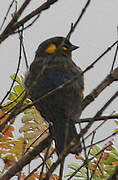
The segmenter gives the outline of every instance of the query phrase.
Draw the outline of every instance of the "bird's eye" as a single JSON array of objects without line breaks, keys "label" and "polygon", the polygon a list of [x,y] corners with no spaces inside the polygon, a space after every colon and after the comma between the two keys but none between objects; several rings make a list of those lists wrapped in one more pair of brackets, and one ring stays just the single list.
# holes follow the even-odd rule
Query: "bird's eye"
[{"label": "bird's eye", "polygon": [[63,48],[66,52],[67,48],[66,45],[65,47],[64,45]]},{"label": "bird's eye", "polygon": [[65,51],[68,49],[68,45],[66,44],[65,45],[64,43],[63,48]]}]

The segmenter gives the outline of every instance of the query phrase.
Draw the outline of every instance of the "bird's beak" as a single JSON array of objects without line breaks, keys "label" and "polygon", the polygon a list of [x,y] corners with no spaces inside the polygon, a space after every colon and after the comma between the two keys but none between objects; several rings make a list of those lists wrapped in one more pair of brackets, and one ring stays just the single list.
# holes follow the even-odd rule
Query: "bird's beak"
[{"label": "bird's beak", "polygon": [[79,48],[79,46],[71,45],[72,46],[68,49],[71,51],[73,51]]}]

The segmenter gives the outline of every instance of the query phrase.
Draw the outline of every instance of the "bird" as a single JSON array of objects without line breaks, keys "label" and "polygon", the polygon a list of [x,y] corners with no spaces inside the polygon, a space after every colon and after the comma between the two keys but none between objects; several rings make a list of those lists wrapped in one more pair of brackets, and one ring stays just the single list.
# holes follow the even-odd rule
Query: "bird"
[{"label": "bird", "polygon": [[[25,76],[25,80],[24,82],[26,91],[29,96],[29,98],[33,101],[36,108],[40,113],[43,118],[51,125],[48,131],[54,136],[52,136],[55,143],[55,148],[58,155],[61,154],[65,147],[70,143],[71,143],[74,137],[77,136],[77,131],[75,126],[76,120],[80,117],[82,110],[82,106],[81,106],[83,98],[84,84],[84,79],[81,68],[76,65],[72,59],[72,51],[76,50],[79,47],[72,44],[69,39],[64,37],[58,36],[57,37],[53,37],[46,40],[39,45],[37,50],[35,54],[35,58],[31,64],[29,69]],[[71,153],[77,153],[74,149]],[[70,81],[67,85],[63,85]]]}]

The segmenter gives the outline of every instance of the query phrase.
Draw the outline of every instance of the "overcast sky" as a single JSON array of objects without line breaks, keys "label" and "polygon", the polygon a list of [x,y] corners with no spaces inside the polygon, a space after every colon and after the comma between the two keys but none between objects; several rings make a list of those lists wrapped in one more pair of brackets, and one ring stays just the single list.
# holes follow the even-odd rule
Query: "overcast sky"
[{"label": "overcast sky", "polygon": [[[81,21],[72,35],[71,38],[72,43],[81,47],[73,53],[73,59],[83,70],[90,64],[105,50],[114,42],[117,40],[118,11],[118,0],[90,0],[92,1]],[[43,12],[40,17],[35,24],[24,32],[24,39],[28,61],[31,63],[34,57],[36,49],[41,42],[50,37],[57,36],[66,36],[70,28],[71,23],[74,23],[79,15],[86,2],[85,0],[59,0],[58,2],[51,6],[51,8]],[[1,85],[0,96],[1,100],[8,90],[11,84],[10,75],[16,72],[19,54],[19,42],[18,35],[12,35],[1,44],[0,49],[0,81]],[[97,63],[94,68],[85,74],[85,96],[95,87],[99,84],[110,71],[114,55],[115,49],[114,48]],[[86,117],[93,116],[100,108],[113,94],[117,88],[117,82],[116,82],[104,91],[96,101],[89,106],[82,115],[82,117]],[[101,138],[108,135],[114,131],[115,125],[109,121],[98,132],[96,136],[97,139],[101,133]],[[11,2],[10,0],[1,0],[0,5],[0,23],[2,23],[3,19],[8,8]],[[36,0],[32,0],[32,1],[25,12],[21,18],[37,7],[45,1],[43,0],[42,1]],[[116,99],[112,104],[104,113],[108,115],[114,111],[112,110],[118,111],[118,104]],[[25,65],[23,57],[22,62],[20,69],[20,73],[24,74],[25,70]],[[19,0],[18,3],[18,8],[23,1],[23,0]],[[8,16],[5,26],[9,20],[11,15]],[[14,8],[11,11],[12,14],[14,12]],[[117,60],[116,67],[118,64]]]}]

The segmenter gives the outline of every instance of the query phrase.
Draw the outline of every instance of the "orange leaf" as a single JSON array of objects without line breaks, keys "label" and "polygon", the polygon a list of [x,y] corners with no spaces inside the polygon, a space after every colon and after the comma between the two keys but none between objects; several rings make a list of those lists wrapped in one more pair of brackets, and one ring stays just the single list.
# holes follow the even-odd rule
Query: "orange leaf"
[{"label": "orange leaf", "polygon": [[112,161],[112,165],[116,165],[114,166],[118,165],[118,161],[114,161],[113,163]]},{"label": "orange leaf", "polygon": [[[5,142],[9,141],[13,139],[13,133],[14,127],[12,126],[6,126],[4,130],[2,132],[2,137],[0,139],[1,142]],[[11,145],[9,144],[5,145],[1,144],[0,147],[7,149],[10,149],[11,147]]]},{"label": "orange leaf", "polygon": [[15,154],[18,159],[22,158],[21,157],[22,152],[23,148],[23,137],[20,137],[18,138],[19,142],[16,142],[14,146],[11,148],[9,152]]},{"label": "orange leaf", "polygon": [[5,164],[4,169],[5,170],[6,170],[11,166],[13,165],[15,161],[15,157],[12,155],[8,155],[6,156],[3,158],[2,158]]},{"label": "orange leaf", "polygon": [[35,180],[40,177],[38,173],[34,172],[36,173],[34,173],[27,179],[30,180]]},{"label": "orange leaf", "polygon": [[102,156],[102,160],[107,160],[109,156],[109,153],[103,152]]},{"label": "orange leaf", "polygon": [[54,174],[48,179],[51,180],[59,180],[59,176],[58,176],[55,174]]},{"label": "orange leaf", "polygon": [[[0,120],[0,124],[2,124],[9,116],[9,114],[8,114],[6,115],[5,116],[5,117],[1,119]],[[2,117],[6,112],[2,110],[0,110],[0,117]]]},{"label": "orange leaf", "polygon": [[[54,174],[50,176],[49,180],[59,180],[59,176],[58,176],[55,174]],[[46,177],[46,173],[43,173],[42,176],[44,179]],[[29,178],[28,180],[30,180]],[[39,177],[40,179],[40,176]]]},{"label": "orange leaf", "polygon": [[76,155],[75,156],[76,159],[84,161],[84,158],[82,156]]}]

